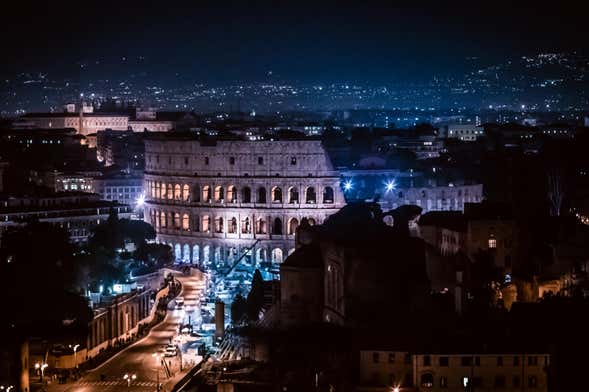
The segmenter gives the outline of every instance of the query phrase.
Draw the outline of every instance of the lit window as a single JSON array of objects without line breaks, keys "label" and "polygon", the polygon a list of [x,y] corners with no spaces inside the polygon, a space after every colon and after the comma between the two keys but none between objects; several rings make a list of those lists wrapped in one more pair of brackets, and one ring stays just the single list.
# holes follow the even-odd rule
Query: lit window
[{"label": "lit window", "polygon": [[491,249],[496,249],[497,245],[497,241],[496,238],[492,237],[491,236],[488,240],[488,248]]}]

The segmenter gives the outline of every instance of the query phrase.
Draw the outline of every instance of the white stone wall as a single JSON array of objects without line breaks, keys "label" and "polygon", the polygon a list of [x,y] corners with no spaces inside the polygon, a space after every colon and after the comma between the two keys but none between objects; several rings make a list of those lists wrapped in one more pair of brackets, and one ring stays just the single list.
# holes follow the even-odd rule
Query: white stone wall
[{"label": "white stone wall", "polygon": [[256,244],[251,253],[250,263],[282,262],[294,248],[294,236],[297,225],[306,217],[316,224],[321,223],[345,204],[339,178],[319,141],[220,141],[215,145],[202,145],[196,140],[169,139],[146,140],[146,168],[144,188],[146,196],[145,219],[155,227],[159,241],[171,244],[178,260],[207,265],[229,263],[236,260],[252,245]]},{"label": "white stone wall", "polygon": [[448,186],[425,187],[405,188],[398,188],[384,193],[380,203],[384,211],[396,208],[402,205],[411,204],[419,206],[423,209],[423,214],[431,211],[464,211],[464,203],[477,203],[483,201],[483,188],[482,184],[476,184],[474,185]]}]

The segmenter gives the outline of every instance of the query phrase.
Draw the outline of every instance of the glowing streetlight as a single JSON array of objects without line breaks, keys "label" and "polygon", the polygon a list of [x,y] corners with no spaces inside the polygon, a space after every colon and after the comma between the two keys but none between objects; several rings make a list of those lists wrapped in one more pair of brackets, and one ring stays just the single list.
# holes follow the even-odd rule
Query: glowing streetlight
[{"label": "glowing streetlight", "polygon": [[35,364],[35,370],[36,368],[39,372],[40,376],[40,382],[42,383],[43,381],[44,371],[48,366],[48,364],[46,363],[39,363],[39,362]]},{"label": "glowing streetlight", "polygon": [[128,375],[130,374],[125,374],[123,378],[123,379],[127,381],[128,387],[130,387],[131,381],[133,381],[137,378],[136,375],[137,374]]},{"label": "glowing streetlight", "polygon": [[136,206],[139,207],[143,207],[145,200],[145,195],[143,194],[141,194],[137,197],[136,202]]},{"label": "glowing streetlight", "polygon": [[78,367],[77,360],[77,350],[80,346],[80,344],[76,344],[74,345],[69,345],[69,349],[70,348],[73,350],[74,354],[74,358],[75,366],[73,367],[77,368]]},{"label": "glowing streetlight", "polygon": [[352,188],[352,181],[350,180],[348,180],[344,182],[344,190],[347,191],[351,190]]}]

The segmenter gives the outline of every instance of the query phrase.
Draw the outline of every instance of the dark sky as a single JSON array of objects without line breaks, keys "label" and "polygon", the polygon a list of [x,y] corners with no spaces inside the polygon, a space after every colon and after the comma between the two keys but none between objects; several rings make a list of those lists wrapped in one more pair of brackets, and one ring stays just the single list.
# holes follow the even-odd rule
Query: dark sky
[{"label": "dark sky", "polygon": [[549,7],[540,2],[489,2],[380,2],[365,1],[349,2],[266,2],[193,1],[189,2],[168,1],[141,2],[121,0],[117,2],[103,1],[80,1],[76,3],[49,1],[42,5],[24,1],[11,2],[19,5],[1,5],[0,41],[3,52],[0,70],[3,76],[16,71],[43,71],[68,73],[75,62],[101,60],[105,64],[127,57],[145,56],[145,68],[154,75],[188,74],[203,82],[218,80],[261,80],[269,70],[285,79],[311,81],[330,79],[376,81],[430,77],[434,74],[451,74],[463,70],[466,56],[479,56],[490,61],[500,61],[509,56],[557,51],[586,50],[589,33],[587,12],[573,2],[557,1]]}]

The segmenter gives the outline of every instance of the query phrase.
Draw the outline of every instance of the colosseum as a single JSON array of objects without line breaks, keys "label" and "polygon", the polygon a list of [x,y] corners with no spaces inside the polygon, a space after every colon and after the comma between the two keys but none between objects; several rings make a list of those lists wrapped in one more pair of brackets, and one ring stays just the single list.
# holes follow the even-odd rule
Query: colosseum
[{"label": "colosseum", "polygon": [[199,140],[197,135],[179,134],[154,134],[145,141],[145,219],[155,227],[158,241],[172,246],[177,261],[202,265],[208,269],[218,270],[231,265],[243,256],[242,263],[253,267],[259,265],[276,266],[294,249],[294,237],[297,226],[304,217],[312,224],[319,224],[345,204],[344,196],[340,186],[340,179],[319,140],[246,141],[242,140]]}]

